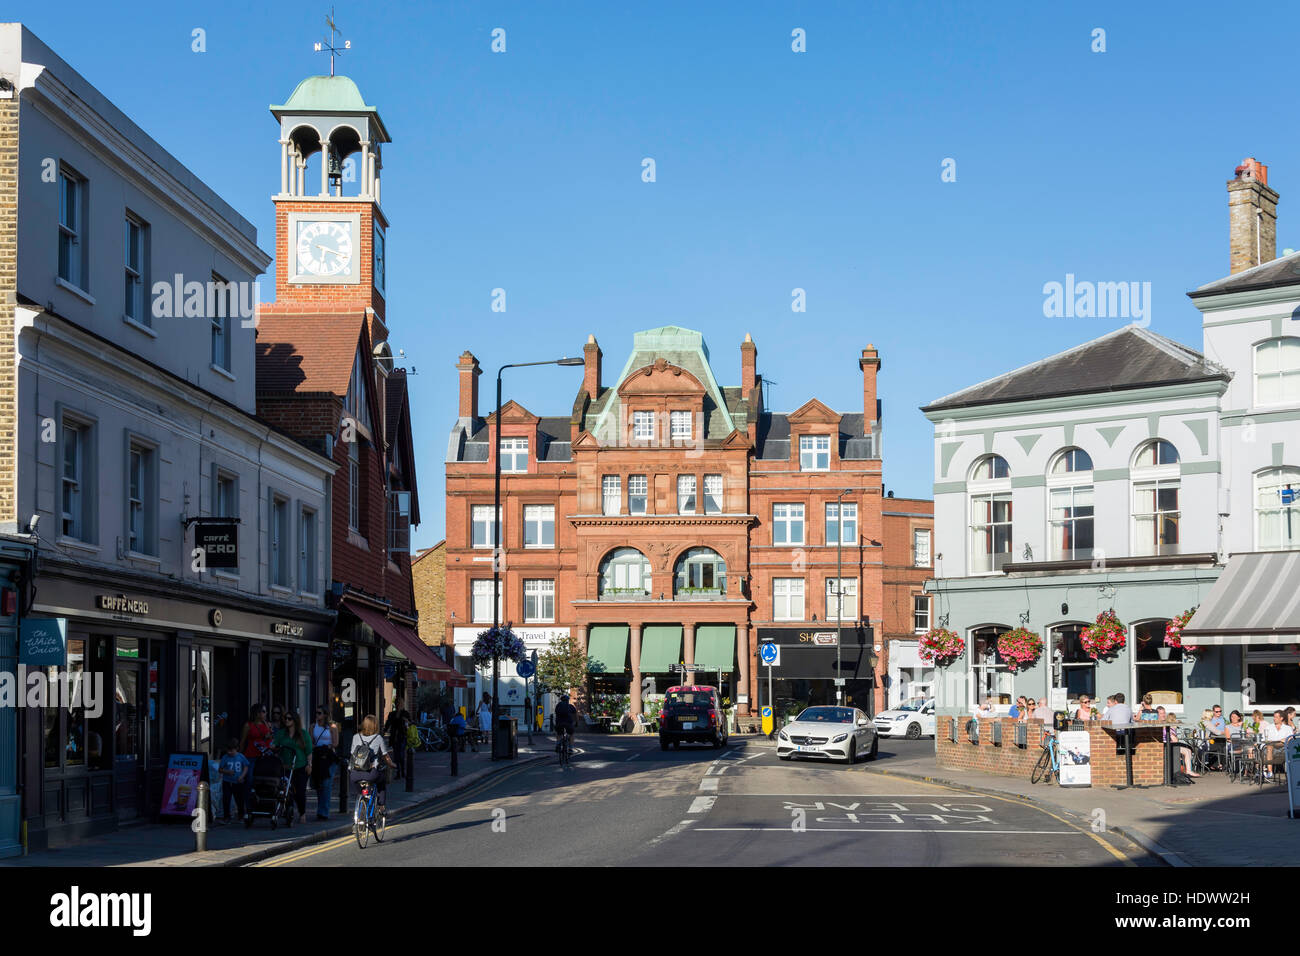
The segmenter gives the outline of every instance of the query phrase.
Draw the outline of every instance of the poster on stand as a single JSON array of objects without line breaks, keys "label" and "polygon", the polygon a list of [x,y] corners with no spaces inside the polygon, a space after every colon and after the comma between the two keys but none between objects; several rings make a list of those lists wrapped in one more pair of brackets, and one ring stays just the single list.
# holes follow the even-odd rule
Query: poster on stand
[{"label": "poster on stand", "polygon": [[1091,787],[1090,747],[1091,737],[1087,731],[1063,731],[1058,734],[1059,783],[1063,787]]},{"label": "poster on stand", "polygon": [[163,789],[163,798],[159,811],[161,815],[189,818],[198,803],[198,786],[206,771],[207,755],[202,753],[174,753],[170,755]]}]

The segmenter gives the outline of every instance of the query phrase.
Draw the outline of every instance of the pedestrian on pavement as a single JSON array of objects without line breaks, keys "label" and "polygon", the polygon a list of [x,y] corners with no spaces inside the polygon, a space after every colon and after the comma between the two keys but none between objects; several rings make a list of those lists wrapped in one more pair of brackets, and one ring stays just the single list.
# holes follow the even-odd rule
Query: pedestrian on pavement
[{"label": "pedestrian on pavement", "polygon": [[249,720],[244,726],[239,744],[240,750],[250,763],[254,763],[258,757],[271,752],[274,730],[267,722],[265,705],[258,703],[251,706]]},{"label": "pedestrian on pavement", "polygon": [[489,693],[484,692],[476,710],[478,728],[486,741],[490,741],[492,713],[492,700]]},{"label": "pedestrian on pavement", "polygon": [[219,764],[219,773],[222,784],[223,823],[232,823],[230,810],[232,799],[235,801],[239,817],[243,819],[245,812],[245,791],[251,772],[251,763],[239,750],[239,741],[233,737],[228,740],[225,754]]},{"label": "pedestrian on pavement", "polygon": [[446,725],[448,735],[450,758],[450,771],[452,776],[458,776],[458,752],[463,749],[463,743],[466,732],[467,726],[464,716],[456,710]]},{"label": "pedestrian on pavement", "polygon": [[327,708],[319,707],[316,712],[316,718],[312,730],[312,768],[311,784],[317,793],[317,806],[316,819],[326,821],[329,817],[329,810],[334,776],[337,771],[337,749],[339,741],[339,729],[337,724],[330,722]]},{"label": "pedestrian on pavement", "polygon": [[396,778],[402,778],[404,771],[407,730],[409,723],[409,716],[404,709],[402,700],[397,698],[384,726],[384,732],[387,736],[396,766]]},{"label": "pedestrian on pavement", "polygon": [[305,823],[307,782],[312,769],[312,752],[310,739],[303,728],[296,711],[289,711],[284,714],[284,725],[277,733],[274,739],[274,745],[281,755],[286,767],[291,767],[291,785],[298,810],[298,823]]}]

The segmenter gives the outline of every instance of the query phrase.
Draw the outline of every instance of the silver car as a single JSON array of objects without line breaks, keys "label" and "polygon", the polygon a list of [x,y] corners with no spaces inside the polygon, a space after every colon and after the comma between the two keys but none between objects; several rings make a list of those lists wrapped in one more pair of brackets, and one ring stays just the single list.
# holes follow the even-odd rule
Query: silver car
[{"label": "silver car", "polygon": [[780,759],[786,761],[796,757],[825,760],[841,760],[850,767],[860,755],[871,761],[877,756],[878,742],[876,730],[868,716],[861,709],[844,706],[814,706],[806,709],[792,722],[781,729],[777,736],[777,754]]}]

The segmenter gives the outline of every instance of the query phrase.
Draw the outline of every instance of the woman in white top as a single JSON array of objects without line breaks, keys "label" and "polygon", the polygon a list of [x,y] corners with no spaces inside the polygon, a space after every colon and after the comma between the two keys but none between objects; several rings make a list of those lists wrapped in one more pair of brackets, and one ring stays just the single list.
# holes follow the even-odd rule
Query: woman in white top
[{"label": "woman in white top", "polygon": [[486,734],[491,732],[492,707],[491,696],[486,692],[484,692],[476,710],[476,713],[479,729]]},{"label": "woman in white top", "polygon": [[361,746],[371,751],[371,769],[367,771],[351,770],[350,781],[354,800],[359,797],[361,781],[367,781],[376,784],[378,807],[384,808],[386,800],[386,775],[384,771],[384,763],[390,768],[394,766],[387,743],[378,731],[378,724],[375,716],[371,713],[363,718],[359,732],[354,735],[349,750],[349,761]]}]

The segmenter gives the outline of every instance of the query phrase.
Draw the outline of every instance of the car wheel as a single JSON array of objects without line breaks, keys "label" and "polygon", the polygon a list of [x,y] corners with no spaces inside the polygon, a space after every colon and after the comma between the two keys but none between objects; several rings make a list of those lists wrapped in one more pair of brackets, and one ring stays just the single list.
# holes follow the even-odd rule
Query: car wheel
[{"label": "car wheel", "polygon": [[919,723],[915,722],[908,725],[906,733],[906,738],[913,740],[919,739],[921,736],[921,727]]},{"label": "car wheel", "polygon": [[715,733],[713,741],[713,745],[714,749],[721,749],[725,743],[725,738]]},{"label": "car wheel", "polygon": [[856,763],[857,757],[856,740],[851,740],[846,763],[846,766],[852,766]]},{"label": "car wheel", "polygon": [[867,761],[873,761],[876,759],[878,752],[878,743],[879,739],[878,735],[873,735],[871,747],[866,757]]}]

